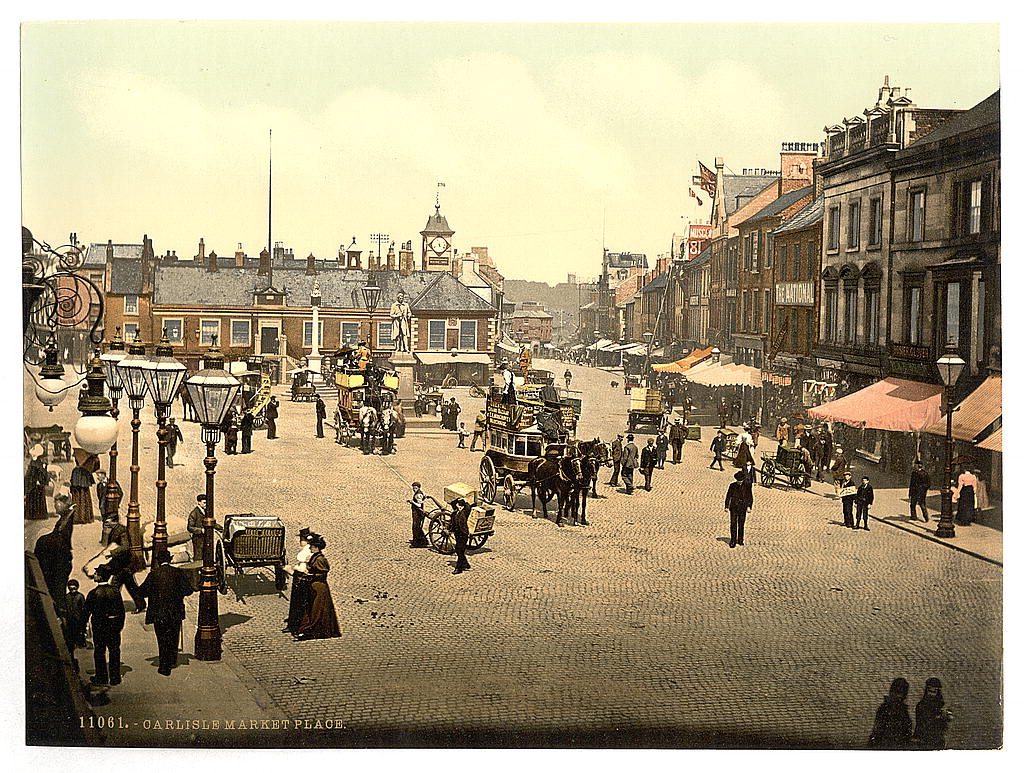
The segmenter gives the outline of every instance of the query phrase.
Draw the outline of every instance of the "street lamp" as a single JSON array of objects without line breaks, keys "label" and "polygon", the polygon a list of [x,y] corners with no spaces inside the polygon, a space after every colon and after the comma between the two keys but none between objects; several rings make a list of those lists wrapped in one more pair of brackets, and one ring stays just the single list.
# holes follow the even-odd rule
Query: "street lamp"
[{"label": "street lamp", "polygon": [[171,404],[187,371],[186,367],[174,358],[172,349],[165,328],[159,345],[155,348],[155,355],[143,371],[148,390],[153,399],[158,426],[157,433],[159,451],[158,456],[158,477],[156,483],[156,511],[152,544],[152,568],[157,566],[157,556],[167,548],[167,527],[165,515],[166,461],[166,450],[169,440],[169,432],[166,426]]},{"label": "street lamp", "polygon": [[[111,415],[116,421],[119,417],[118,402],[124,392],[118,364],[126,355],[125,346],[120,333],[120,328],[116,328],[113,340],[108,343],[107,350],[100,357],[106,379],[107,390],[112,404]],[[117,479],[117,461],[118,453],[116,440],[109,450],[109,474],[105,498],[105,502],[101,503],[101,513],[105,515],[114,514],[119,522],[119,507],[123,497],[123,492]]]},{"label": "street lamp", "polygon": [[74,437],[80,447],[91,454],[98,455],[107,452],[116,440],[118,429],[117,421],[110,416],[111,403],[104,394],[104,381],[103,368],[97,352],[91,363],[89,372],[86,377],[87,389],[81,392],[78,407],[82,414],[74,429]]},{"label": "street lamp", "polygon": [[47,344],[44,354],[44,362],[39,373],[39,379],[36,383],[35,390],[36,397],[42,404],[47,406],[50,412],[66,398],[69,386],[64,377],[64,370],[58,361],[56,347],[52,339]]},{"label": "street lamp", "polygon": [[206,497],[204,521],[203,562],[201,574],[198,623],[195,638],[195,655],[198,660],[209,661],[221,660],[222,638],[219,622],[217,593],[218,589],[217,570],[214,561],[214,539],[215,517],[214,478],[216,465],[215,448],[221,437],[220,426],[240,387],[240,382],[223,369],[224,359],[217,347],[215,336],[205,358],[205,368],[187,380],[186,385],[202,429],[202,439],[207,447],[207,455],[204,461],[206,472]]},{"label": "street lamp", "polygon": [[959,357],[956,344],[950,339],[943,354],[936,363],[945,388],[946,416],[946,438],[945,477],[941,494],[941,517],[935,533],[937,537],[948,538],[956,537],[952,513],[952,490],[954,442],[952,432],[952,390],[966,363]]},{"label": "street lamp", "polygon": [[382,291],[382,289],[378,284],[375,274],[371,271],[366,285],[361,289],[364,305],[369,315],[369,325],[368,346],[372,351],[374,338],[373,335],[373,320],[372,315],[378,306]]},{"label": "street lamp", "polygon": [[713,360],[713,362],[717,363],[720,361],[721,351],[717,346],[712,348],[711,352]]},{"label": "street lamp", "polygon": [[130,487],[126,523],[128,531],[131,559],[130,568],[134,571],[139,571],[145,567],[142,544],[140,509],[138,498],[139,448],[140,411],[144,405],[147,388],[144,372],[148,364],[145,347],[137,330],[135,338],[129,346],[127,355],[118,362],[117,366],[121,379],[121,384],[129,399],[129,406],[132,411],[132,456],[130,470]]}]

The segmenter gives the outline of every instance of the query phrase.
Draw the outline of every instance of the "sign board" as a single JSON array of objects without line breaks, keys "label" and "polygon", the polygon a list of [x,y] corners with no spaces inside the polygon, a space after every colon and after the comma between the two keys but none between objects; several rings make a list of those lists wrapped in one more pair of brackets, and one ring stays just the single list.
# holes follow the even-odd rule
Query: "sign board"
[{"label": "sign board", "polygon": [[688,247],[687,254],[690,259],[694,258],[700,255],[707,247],[711,238],[711,232],[712,228],[710,224],[692,224],[689,226]]},{"label": "sign board", "polygon": [[802,306],[814,306],[814,282],[804,281],[796,282],[780,282],[775,284],[775,305]]},{"label": "sign board", "polygon": [[498,403],[488,403],[486,413],[487,420],[489,425],[510,430],[514,430],[518,428],[523,414],[523,409],[521,406]]},{"label": "sign board", "polygon": [[889,353],[891,357],[918,362],[924,362],[931,363],[933,359],[930,347],[918,345],[890,342],[889,347]]}]

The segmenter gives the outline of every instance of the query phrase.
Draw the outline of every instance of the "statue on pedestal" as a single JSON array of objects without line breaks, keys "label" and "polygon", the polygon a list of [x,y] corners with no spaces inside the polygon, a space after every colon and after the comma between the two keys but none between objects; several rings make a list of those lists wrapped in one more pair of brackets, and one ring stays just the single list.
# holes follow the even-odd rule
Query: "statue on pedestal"
[{"label": "statue on pedestal", "polygon": [[411,308],[406,301],[405,293],[400,291],[396,300],[392,305],[390,310],[391,324],[391,336],[394,342],[396,352],[410,352]]}]

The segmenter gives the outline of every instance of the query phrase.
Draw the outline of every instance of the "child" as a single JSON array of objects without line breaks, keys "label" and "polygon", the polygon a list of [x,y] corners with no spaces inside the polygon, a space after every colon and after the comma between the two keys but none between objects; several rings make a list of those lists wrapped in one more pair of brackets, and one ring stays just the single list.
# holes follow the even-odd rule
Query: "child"
[{"label": "child", "polygon": [[859,527],[868,530],[868,512],[869,508],[873,503],[873,489],[869,481],[868,477],[864,476],[857,491],[856,500],[856,522],[855,529]]},{"label": "child", "polygon": [[460,422],[458,433],[459,439],[458,448],[465,448],[465,441],[469,434],[465,427],[465,422]]},{"label": "child", "polygon": [[63,625],[66,642],[70,648],[86,648],[85,596],[79,592],[79,582],[74,579],[70,579],[67,584],[67,591],[65,605]]}]

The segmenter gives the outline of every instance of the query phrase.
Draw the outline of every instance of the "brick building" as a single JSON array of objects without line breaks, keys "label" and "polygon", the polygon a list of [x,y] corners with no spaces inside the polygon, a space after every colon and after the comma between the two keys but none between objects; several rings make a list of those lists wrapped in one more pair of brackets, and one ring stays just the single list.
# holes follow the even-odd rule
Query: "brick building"
[{"label": "brick building", "polygon": [[511,334],[515,342],[528,345],[537,342],[543,344],[552,342],[552,333],[553,315],[549,314],[540,303],[530,301],[523,301],[511,316]]}]

